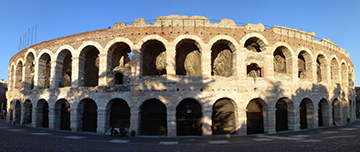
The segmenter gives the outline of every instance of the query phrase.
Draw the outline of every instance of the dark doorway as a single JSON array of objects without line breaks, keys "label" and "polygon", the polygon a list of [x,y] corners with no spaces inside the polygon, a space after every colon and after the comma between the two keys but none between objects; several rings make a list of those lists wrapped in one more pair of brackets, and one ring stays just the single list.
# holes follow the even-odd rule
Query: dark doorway
[{"label": "dark doorway", "polygon": [[230,100],[231,99],[220,99],[214,104],[212,114],[212,132],[214,135],[223,134],[232,134],[236,132],[235,120],[234,107]]},{"label": "dark doorway", "polygon": [[176,109],[177,110],[176,114],[177,122],[177,136],[196,135],[202,135],[202,113],[200,104],[196,100],[192,99],[184,99],[184,100],[180,102]]},{"label": "dark doorway", "polygon": [[42,108],[42,114],[43,118],[42,123],[42,127],[48,128],[49,126],[49,110],[48,103],[45,101]]},{"label": "dark doorway", "polygon": [[250,101],[246,108],[247,110],[246,114],[247,116],[247,134],[257,134],[264,133],[263,116],[263,108],[261,104],[258,100],[254,99]]},{"label": "dark doorway", "polygon": [[341,112],[340,101],[337,99],[335,99],[332,104],[332,110],[333,124],[336,125],[341,124],[342,121],[341,116]]},{"label": "dark doorway", "polygon": [[112,102],[110,113],[110,125],[111,127],[120,128],[129,128],[130,126],[130,109],[128,105],[125,100],[119,99],[113,99]]},{"label": "dark doorway", "polygon": [[276,130],[277,132],[280,131],[288,130],[288,111],[287,109],[288,107],[286,103],[283,99],[280,99],[276,104]]},{"label": "dark doorway", "polygon": [[60,127],[61,130],[71,130],[70,127],[70,106],[69,102],[67,102],[66,100],[62,103],[61,108],[61,112]]},{"label": "dark doorway", "polygon": [[167,134],[167,117],[166,108],[164,104],[160,101],[156,99],[150,99],[146,101],[145,101],[141,107],[141,121],[140,134],[143,135],[162,135],[166,136]]},{"label": "dark doorway", "polygon": [[31,123],[32,121],[32,104],[30,100],[25,100],[24,105],[25,110],[23,121],[26,122]]},{"label": "dark doorway", "polygon": [[324,126],[323,119],[323,115],[322,110],[323,112],[323,107],[321,102],[319,102],[318,107],[319,107],[318,110],[318,126]]},{"label": "dark doorway", "polygon": [[300,129],[306,129],[308,124],[307,121],[307,111],[306,102],[304,101],[302,101],[300,105]]},{"label": "dark doorway", "polygon": [[83,127],[83,131],[96,132],[97,128],[97,106],[95,102],[91,99],[83,99],[86,100],[82,102],[85,102],[83,114],[83,121],[82,125]]},{"label": "dark doorway", "polygon": [[21,105],[20,101],[16,101],[15,106],[15,114],[14,118],[15,124],[20,124],[21,114]]}]

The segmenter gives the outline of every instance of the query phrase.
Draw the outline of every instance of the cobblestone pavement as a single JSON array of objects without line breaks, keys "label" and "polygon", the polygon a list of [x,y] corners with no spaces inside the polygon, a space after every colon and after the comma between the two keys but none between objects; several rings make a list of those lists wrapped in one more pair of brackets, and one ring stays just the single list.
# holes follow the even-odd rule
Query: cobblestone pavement
[{"label": "cobblestone pavement", "polygon": [[355,122],[350,126],[326,127],[310,130],[304,130],[293,132],[283,132],[278,134],[268,135],[236,136],[221,136],[199,137],[147,137],[143,136],[137,137],[110,137],[106,135],[99,135],[94,133],[62,131],[56,131],[43,128],[23,127],[6,123],[4,120],[0,120],[0,151],[359,151],[360,143],[360,120]]}]

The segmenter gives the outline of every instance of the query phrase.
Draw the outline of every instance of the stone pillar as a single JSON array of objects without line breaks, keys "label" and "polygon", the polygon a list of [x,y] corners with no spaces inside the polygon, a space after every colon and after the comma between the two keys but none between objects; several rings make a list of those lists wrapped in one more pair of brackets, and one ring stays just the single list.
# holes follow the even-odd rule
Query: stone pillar
[{"label": "stone pillar", "polygon": [[134,130],[138,136],[140,133],[140,128],[139,124],[140,125],[139,121],[140,119],[139,115],[140,111],[138,108],[138,107],[133,106],[131,107],[130,108],[130,113],[131,111],[130,120],[130,130]]},{"label": "stone pillar", "polygon": [[21,107],[21,114],[20,119],[21,117],[20,122],[20,124],[22,124],[27,121],[25,119],[26,112],[26,108],[24,107],[24,103]]},{"label": "stone pillar", "polygon": [[107,129],[109,129],[106,126],[106,108],[104,107],[98,107],[97,114],[98,114],[97,129],[97,133],[100,134],[105,134]]},{"label": "stone pillar", "polygon": [[176,109],[175,111],[173,110],[169,111],[167,111],[167,136],[170,137],[176,137],[177,133],[176,126]]},{"label": "stone pillar", "polygon": [[80,86],[80,75],[79,66],[80,61],[79,57],[73,57],[72,60],[72,69],[71,73],[72,71],[71,76],[72,77],[71,79],[72,83],[71,81],[71,87],[76,88]]},{"label": "stone pillar", "polygon": [[173,42],[169,42],[166,46],[166,57],[167,55],[166,60],[166,66],[167,64],[166,68],[167,74],[166,76],[168,81],[174,81],[176,76],[176,49],[175,51],[176,47],[175,44]]},{"label": "stone pillar", "polygon": [[132,53],[131,71],[131,83],[134,84],[138,84],[140,79],[142,66],[142,58],[140,50],[141,46],[135,45],[133,47],[132,45],[132,50],[131,55]]},{"label": "stone pillar", "polygon": [[59,123],[56,123],[55,115],[56,109],[52,107],[50,108],[49,106],[49,129],[54,130],[55,130],[58,125],[59,127]]},{"label": "stone pillar", "polygon": [[50,78],[50,89],[54,88],[58,88],[59,87],[59,83],[58,79],[59,81],[58,76],[59,78],[57,70],[60,70],[56,68],[57,63],[55,59],[54,62],[52,59],[51,63],[50,76],[49,80]]},{"label": "stone pillar", "polygon": [[201,47],[203,47],[201,51],[202,56],[201,57],[202,63],[201,67],[202,71],[202,74],[204,78],[210,78],[211,76],[211,46],[207,44],[205,44]]},{"label": "stone pillar", "polygon": [[100,61],[99,66],[99,81],[98,79],[99,83],[98,82],[99,86],[106,86],[108,85],[107,80],[108,79],[107,76],[107,65],[108,67],[107,60],[107,54],[99,54],[99,59],[100,57],[99,63]]},{"label": "stone pillar", "polygon": [[264,114],[264,133],[272,134],[276,133],[276,108],[274,107],[266,107],[268,108],[264,109],[263,113],[267,112],[267,114]]},{"label": "stone pillar", "polygon": [[202,112],[203,116],[202,115],[203,122],[202,126],[203,134],[202,132],[203,136],[207,136],[212,135],[212,118],[211,120],[212,116],[211,118],[212,114],[212,108],[211,108],[207,107],[209,108],[204,108]]},{"label": "stone pillar", "polygon": [[83,111],[76,108],[71,108],[70,111],[70,118],[71,126],[70,124],[71,131],[76,132],[82,131],[82,115]]},{"label": "stone pillar", "polygon": [[[246,135],[247,133],[247,128],[246,123],[247,119],[246,114],[246,109],[238,109],[240,110],[236,110],[235,113],[237,116],[237,120],[236,118],[237,122],[237,127],[236,127],[237,129],[236,134],[239,135]],[[244,106],[243,108],[245,108]]]},{"label": "stone pillar", "polygon": [[288,126],[289,130],[294,131],[300,130],[300,109],[298,105],[294,105],[294,109],[288,111]]},{"label": "stone pillar", "polygon": [[292,56],[291,57],[291,61],[290,65],[286,65],[286,69],[288,72],[288,69],[290,73],[289,73],[292,78],[292,79],[295,83],[296,80],[298,80],[298,58],[296,54],[296,56],[294,55]]},{"label": "stone pillar", "polygon": [[42,108],[35,107],[33,112],[33,122],[32,120],[33,127],[41,127],[42,125]]}]

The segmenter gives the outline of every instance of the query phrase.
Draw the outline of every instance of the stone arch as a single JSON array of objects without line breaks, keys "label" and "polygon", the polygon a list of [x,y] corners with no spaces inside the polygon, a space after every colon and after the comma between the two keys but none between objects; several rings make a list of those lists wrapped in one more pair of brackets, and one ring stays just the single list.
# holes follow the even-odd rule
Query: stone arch
[{"label": "stone arch", "polygon": [[254,77],[252,78],[262,77],[262,70],[260,66],[259,68],[259,65],[255,63],[251,63],[250,65],[247,65],[247,77]]},{"label": "stone arch", "polygon": [[275,75],[282,74],[290,75],[292,71],[290,70],[293,68],[292,63],[292,54],[290,50],[286,46],[282,45],[280,46],[278,46],[273,53],[274,61],[273,59],[274,69]]},{"label": "stone arch", "polygon": [[48,88],[50,87],[50,83],[51,65],[51,55],[45,52],[39,56],[38,65],[38,78],[37,87],[40,88]]},{"label": "stone arch", "polygon": [[247,130],[247,134],[255,134],[264,133],[264,121],[265,113],[264,108],[266,108],[266,102],[259,98],[255,98],[255,99],[250,100],[246,107],[246,113],[247,121],[246,119]]},{"label": "stone arch", "polygon": [[253,52],[262,52],[262,48],[263,50],[266,45],[260,38],[256,37],[251,37],[249,38],[245,41],[244,47],[250,51]]},{"label": "stone arch", "polygon": [[233,75],[233,70],[235,66],[233,66],[237,63],[234,60],[236,56],[235,55],[235,48],[234,44],[227,40],[224,40],[222,39],[217,41],[212,45],[211,50],[211,74],[216,76],[220,76],[229,77]]},{"label": "stone arch", "polygon": [[336,57],[334,57],[331,59],[330,70],[330,75],[332,82],[339,83],[340,83],[340,78],[339,74],[340,70],[338,61]]},{"label": "stone arch", "polygon": [[178,36],[173,42],[177,46],[181,44],[186,41],[193,41],[193,42],[199,50],[200,52],[204,51],[208,51],[207,50],[203,50],[203,46],[205,45],[202,39],[199,37],[195,35],[180,35],[182,36]]},{"label": "stone arch", "polygon": [[140,135],[161,135],[166,136],[167,134],[167,115],[166,106],[159,100],[154,98],[144,101],[143,103],[140,107],[140,112],[139,110],[140,116]]},{"label": "stone arch", "polygon": [[[121,83],[115,83],[119,81],[116,76],[120,74],[123,76],[126,75],[126,78],[130,81],[129,76],[130,78],[131,72],[131,49],[129,45],[127,43],[123,42],[117,42],[113,44],[112,44],[108,51],[107,56],[107,70],[109,71],[108,76],[109,80],[108,83],[111,84],[123,84]],[[122,76],[121,82],[123,82],[123,78]]]},{"label": "stone arch", "polygon": [[100,64],[99,51],[97,47],[90,45],[88,45],[81,50],[79,60],[79,70],[80,80],[79,80],[81,85],[79,86],[92,87],[96,86],[98,85],[99,75],[99,66]]},{"label": "stone arch", "polygon": [[341,102],[336,98],[335,98],[332,103],[332,112],[333,124],[336,125],[342,124],[342,120],[343,122],[342,117],[341,106]]},{"label": "stone arch", "polygon": [[349,86],[348,85],[348,70],[345,62],[344,60],[341,64],[341,83],[343,87]]},{"label": "stone arch", "polygon": [[232,100],[228,98],[220,98],[222,99],[218,99],[214,104],[212,108],[212,133],[213,135],[224,134],[232,134],[236,133],[236,122],[235,111],[235,107]]},{"label": "stone arch", "polygon": [[294,114],[293,111],[293,104],[291,100],[288,98],[284,97],[277,100],[275,108],[276,108],[275,114],[276,116],[276,131],[284,131],[289,129],[289,118],[292,118]]},{"label": "stone arch", "polygon": [[183,39],[183,40],[176,44],[176,50],[175,60],[176,64],[176,75],[196,76],[200,76],[202,75],[201,64],[201,53],[196,41],[191,39]]},{"label": "stone arch", "polygon": [[303,50],[299,52],[298,57],[298,78],[303,79],[312,79],[312,72],[313,74],[312,65],[312,59],[311,55],[308,51],[304,50]]},{"label": "stone arch", "polygon": [[70,118],[71,114],[70,116],[71,111],[70,108],[71,108],[70,104],[66,99],[62,98],[62,99],[57,100],[55,104],[54,113],[54,118],[55,128],[53,129],[67,130],[71,130],[70,125],[71,125]]},{"label": "stone arch", "polygon": [[299,107],[300,109],[300,129],[309,129],[313,128],[315,118],[314,117],[315,113],[314,112],[314,107],[313,103],[310,98],[306,98],[302,100]]},{"label": "stone arch", "polygon": [[130,126],[130,118],[131,114],[129,105],[128,104],[124,99],[119,98],[115,98],[111,100],[110,100],[106,107],[106,128],[112,127],[117,128],[129,128]]},{"label": "stone arch", "polygon": [[27,98],[23,104],[24,112],[22,121],[26,123],[27,124],[33,123],[32,122],[32,116],[33,108],[31,100],[28,99]]},{"label": "stone arch", "polygon": [[329,112],[330,111],[330,107],[327,100],[323,98],[323,100],[322,98],[318,104],[318,126],[329,126],[331,124]]},{"label": "stone arch", "polygon": [[[258,33],[251,33],[247,34],[243,37],[242,38],[240,41],[240,45],[245,47],[246,48],[248,47],[246,46],[250,46],[245,43],[249,40],[251,40],[247,43],[249,44],[253,44],[249,42],[251,42],[251,41],[256,43],[259,47],[260,51],[264,51],[263,48],[268,45],[269,45],[269,43],[266,38],[262,35]],[[257,51],[258,53],[258,50]]]},{"label": "stone arch", "polygon": [[200,104],[197,100],[190,98],[186,98],[180,102],[176,108],[176,114],[177,136],[198,135],[202,135],[202,109]]},{"label": "stone arch", "polygon": [[48,103],[45,99],[42,99],[38,100],[38,101],[36,105],[36,112],[35,117],[36,115],[35,122],[35,126],[38,127],[43,127],[48,128],[49,126],[49,107]]},{"label": "stone arch", "polygon": [[323,54],[319,54],[317,57],[316,62],[316,67],[317,81],[318,83],[320,82],[324,82],[322,81],[326,80],[327,70],[327,64],[326,64],[327,62],[325,56]]},{"label": "stone arch", "polygon": [[23,73],[23,63],[21,59],[20,58],[17,62],[16,66],[15,79],[15,89],[21,89],[22,85],[22,81],[23,81],[22,77]]},{"label": "stone arch", "polygon": [[21,114],[22,116],[21,111],[21,104],[19,100],[16,100],[15,103],[13,116],[14,120],[13,119],[13,124],[20,124],[21,122]]},{"label": "stone arch", "polygon": [[56,87],[70,87],[71,85],[72,67],[72,55],[71,50],[67,49],[64,48],[64,49],[57,53],[56,62],[55,72],[56,78],[55,83]]},{"label": "stone arch", "polygon": [[147,76],[157,76],[166,75],[166,49],[165,45],[161,42],[157,40],[149,40],[144,43],[143,44],[140,50],[142,55],[142,75]]},{"label": "stone arch", "polygon": [[35,60],[35,56],[33,52],[28,52],[26,56],[24,65],[25,67],[25,73],[24,77],[25,77],[24,81],[24,85],[23,85],[25,90],[30,90],[34,88],[34,83],[35,71],[35,67],[36,63]]},{"label": "stone arch", "polygon": [[[109,56],[110,51],[115,51],[110,49],[112,48],[113,49],[117,49],[115,48],[117,47],[113,48],[115,45],[115,44],[119,43],[119,44],[123,43],[129,46],[131,51],[133,49],[130,47],[134,46],[134,43],[130,40],[128,38],[120,37],[116,37],[116,38],[109,41],[103,50],[107,52],[99,52],[102,54],[106,54],[106,53],[108,54],[108,58],[106,59],[108,59],[112,56]],[[110,66],[109,64],[107,67],[108,71],[110,67]],[[108,64],[110,63],[112,62],[108,62]]]},{"label": "stone arch", "polygon": [[96,103],[93,99],[89,98],[85,98],[80,101],[78,105],[78,113],[80,116],[80,122],[79,122],[81,125],[82,131],[91,132],[96,132],[97,130],[97,110],[98,108]]}]

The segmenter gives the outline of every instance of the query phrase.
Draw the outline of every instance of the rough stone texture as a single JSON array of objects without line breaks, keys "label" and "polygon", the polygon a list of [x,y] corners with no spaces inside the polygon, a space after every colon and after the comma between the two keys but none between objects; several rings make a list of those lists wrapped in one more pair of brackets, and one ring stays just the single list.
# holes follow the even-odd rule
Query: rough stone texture
[{"label": "rough stone texture", "polygon": [[[354,73],[354,67],[347,52],[343,49],[337,47],[334,43],[327,39],[319,41],[313,39],[315,34],[288,28],[275,26],[270,29],[264,29],[260,24],[254,25],[236,26],[235,22],[226,18],[217,23],[210,23],[209,19],[197,16],[191,17],[174,15],[155,19],[155,23],[148,23],[143,19],[136,19],[130,26],[123,23],[115,23],[113,28],[93,31],[77,34],[40,43],[29,47],[19,52],[10,59],[9,66],[9,89],[6,95],[8,100],[8,122],[23,122],[27,116],[28,106],[21,106],[27,99],[33,105],[32,126],[41,126],[41,111],[37,107],[45,102],[49,104],[49,129],[59,128],[59,120],[55,118],[55,110],[61,108],[59,102],[69,101],[70,107],[71,131],[81,131],[84,105],[88,99],[95,101],[97,114],[97,127],[96,132],[102,134],[109,128],[109,110],[112,104],[112,99],[118,98],[125,100],[130,109],[130,129],[139,132],[141,124],[141,108],[144,102],[150,99],[160,100],[166,108],[167,118],[167,136],[176,136],[176,107],[183,101],[189,98],[201,105],[202,121],[202,135],[212,135],[212,112],[214,103],[221,99],[229,99],[234,106],[235,126],[236,134],[245,135],[247,131],[247,124],[246,108],[249,102],[256,98],[263,108],[263,133],[276,133],[276,103],[280,101],[286,101],[288,113],[287,125],[290,130],[300,130],[300,105],[304,98],[314,106],[303,106],[313,112],[307,114],[308,128],[318,128],[318,109],[322,108],[323,125],[333,125],[332,111],[334,107],[336,123],[343,124],[348,116],[354,122],[355,114],[351,111],[355,108]],[[57,85],[62,79],[70,80],[62,71],[71,77],[71,87],[61,87]],[[66,55],[58,52],[68,50],[71,54],[71,61],[58,58]],[[20,78],[16,73],[20,68],[23,62],[23,70]],[[119,72],[123,75],[121,84],[116,76]],[[23,87],[19,88],[15,87],[15,82],[21,82]],[[304,79],[299,78],[299,72],[305,72]],[[304,60],[299,59],[299,54],[303,55]],[[152,75],[145,75],[148,69]],[[219,44],[223,44],[217,49],[213,49]],[[320,102],[323,107],[318,107]],[[331,106],[336,102],[336,107]]]}]

